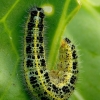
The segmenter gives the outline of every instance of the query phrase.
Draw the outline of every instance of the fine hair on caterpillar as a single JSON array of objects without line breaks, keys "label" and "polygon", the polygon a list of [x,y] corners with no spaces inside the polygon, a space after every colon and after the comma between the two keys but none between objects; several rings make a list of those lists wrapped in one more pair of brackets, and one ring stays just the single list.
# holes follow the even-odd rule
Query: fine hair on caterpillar
[{"label": "fine hair on caterpillar", "polygon": [[43,9],[39,7],[35,7],[29,12],[29,16],[28,18],[25,26],[24,45],[24,66],[24,73],[27,86],[29,90],[32,94],[38,100],[66,100],[69,98],[73,91],[75,87],[75,82],[76,84],[78,70],[77,65],[78,67],[77,57],[78,59],[77,53],[75,47],[68,38],[65,38],[63,39],[59,48],[58,58],[57,65],[57,69],[53,70],[49,70],[48,66],[46,63],[45,51],[44,42],[44,20],[45,14]]}]

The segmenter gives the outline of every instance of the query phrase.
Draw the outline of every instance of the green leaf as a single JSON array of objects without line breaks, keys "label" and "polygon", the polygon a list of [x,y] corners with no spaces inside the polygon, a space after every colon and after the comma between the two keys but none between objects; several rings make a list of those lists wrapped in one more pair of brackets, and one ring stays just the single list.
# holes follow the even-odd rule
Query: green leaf
[{"label": "green leaf", "polygon": [[[62,41],[62,36],[64,33],[64,29],[65,31],[66,26],[68,23],[73,17],[78,10],[79,10],[80,6],[80,4],[76,1],[78,0],[72,0],[74,1],[70,0],[65,0],[67,1],[63,2],[63,6],[55,6],[56,8],[56,10],[54,11],[59,11],[58,15],[56,12],[55,13],[55,14],[51,20],[51,24],[50,25],[52,26],[54,24],[55,27],[52,27],[50,29],[50,33],[49,38],[52,33],[53,38],[52,36],[51,38],[52,42],[50,42],[49,54],[48,59],[48,67],[49,65],[50,69],[54,69],[55,65],[54,67],[56,60],[57,54],[58,54],[57,50],[59,50],[60,44],[61,39]],[[53,20],[57,21],[56,22],[55,24]]]},{"label": "green leaf", "polygon": [[[22,46],[23,48],[22,43],[23,39],[21,38],[24,34],[23,27],[22,27],[26,21],[26,18],[28,15],[27,11],[33,6],[35,5],[39,6],[43,6],[47,5],[52,6],[54,12],[49,15],[48,13],[46,19],[45,17],[46,22],[46,26],[47,26],[45,38],[48,43],[46,47],[47,51],[48,67],[49,65],[52,70],[54,66],[56,61],[57,51],[59,48],[62,37],[67,37],[65,36],[72,38],[80,44],[78,47],[80,49],[80,54],[84,54],[79,58],[84,62],[78,67],[83,66],[83,72],[82,74],[80,70],[80,78],[82,78],[78,85],[76,86],[77,88],[72,97],[71,96],[72,100],[95,100],[95,96],[96,94],[96,99],[100,98],[99,96],[100,88],[98,88],[99,82],[98,78],[99,68],[99,60],[100,56],[99,49],[99,44],[100,40],[98,34],[99,36],[99,23],[100,19],[99,17],[99,13],[96,9],[96,6],[92,6],[91,4],[87,5],[87,1],[83,1],[83,6],[79,13],[77,15],[70,23],[66,30],[66,27],[69,22],[74,16],[79,9],[80,8],[80,4],[78,0],[48,0],[31,0],[27,1],[23,0],[14,0],[16,1],[11,0],[7,1],[5,0],[1,0],[0,3],[0,9],[1,7],[0,16],[0,100],[28,100],[30,99],[29,94],[25,91],[26,86],[24,86],[23,77],[22,67],[19,63],[21,62],[21,54]],[[89,96],[92,95],[94,96],[94,98]],[[64,32],[66,34],[63,36]]]},{"label": "green leaf", "polygon": [[73,38],[74,41],[77,41],[78,47],[80,51],[79,50],[80,55],[80,59],[81,63],[79,67],[81,67],[80,70],[79,77],[79,81],[76,87],[77,87],[76,90],[72,96],[70,100],[99,100],[100,98],[100,94],[99,96],[100,91],[100,87],[99,85],[100,81],[99,77],[100,77],[100,44],[100,12],[100,6],[95,6],[88,2],[88,0],[82,0],[82,6],[79,12],[78,13],[70,23],[66,29],[66,32],[68,36]]}]

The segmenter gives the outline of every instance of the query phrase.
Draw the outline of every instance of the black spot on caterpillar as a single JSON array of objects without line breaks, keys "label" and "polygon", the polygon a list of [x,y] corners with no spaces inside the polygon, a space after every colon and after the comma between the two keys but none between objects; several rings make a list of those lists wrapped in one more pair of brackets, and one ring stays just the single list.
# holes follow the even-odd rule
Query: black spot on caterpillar
[{"label": "black spot on caterpillar", "polygon": [[75,47],[68,38],[63,39],[61,43],[61,45],[59,49],[59,57],[57,65],[57,70],[48,70],[45,57],[44,40],[44,33],[43,35],[44,29],[44,23],[43,23],[45,15],[43,9],[38,7],[35,7],[30,11],[29,16],[26,25],[24,39],[24,70],[25,78],[27,85],[29,89],[36,98],[38,100],[66,100],[69,98],[75,87],[75,82],[76,84],[78,70],[77,66],[78,64],[77,59],[78,57],[76,52]]}]

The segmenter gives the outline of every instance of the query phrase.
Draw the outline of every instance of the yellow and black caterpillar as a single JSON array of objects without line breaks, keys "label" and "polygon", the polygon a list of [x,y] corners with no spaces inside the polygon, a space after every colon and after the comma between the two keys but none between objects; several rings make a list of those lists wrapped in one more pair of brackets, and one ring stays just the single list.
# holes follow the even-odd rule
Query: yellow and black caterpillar
[{"label": "yellow and black caterpillar", "polygon": [[44,23],[43,23],[45,15],[43,9],[38,7],[34,7],[30,12],[26,25],[25,29],[24,42],[24,70],[25,78],[27,85],[29,89],[36,98],[38,100],[68,100],[69,97],[73,91],[75,87],[75,84],[77,79],[78,67],[77,69],[78,64],[77,59],[78,57],[76,52],[75,47],[68,38],[64,38],[61,43],[61,45],[59,49],[58,58],[57,69],[55,70],[49,70],[49,69],[46,63],[44,43]]}]

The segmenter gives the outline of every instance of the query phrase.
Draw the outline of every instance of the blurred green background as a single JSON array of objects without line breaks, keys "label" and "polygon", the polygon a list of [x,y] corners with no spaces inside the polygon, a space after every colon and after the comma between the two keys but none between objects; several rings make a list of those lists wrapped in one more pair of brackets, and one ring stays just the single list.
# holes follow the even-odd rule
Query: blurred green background
[{"label": "blurred green background", "polygon": [[[48,4],[52,4],[54,9],[55,9],[53,15],[49,15],[45,18],[46,22],[45,22],[47,27],[46,29],[45,36],[47,43],[46,50],[47,48],[47,55],[50,56],[50,53],[55,52],[51,50],[54,46],[57,47],[60,43],[61,37],[69,37],[77,46],[78,51],[79,49],[79,62],[80,60],[79,69],[79,79],[76,86],[76,89],[72,95],[69,100],[99,100],[100,98],[100,85],[99,87],[100,81],[100,0],[81,0],[82,5],[80,9],[79,10],[79,5],[75,2],[80,0],[61,0],[63,1],[55,0],[37,0],[39,1],[33,0],[8,0],[10,1],[4,0],[0,0],[0,100],[30,100],[30,98],[29,94],[26,90],[26,87],[24,86],[22,77],[23,73],[21,70],[22,69],[20,64],[21,60],[23,44],[23,38],[24,34],[23,27],[28,15],[28,9],[29,9],[35,5]],[[59,33],[59,38],[57,34],[54,34],[56,29],[59,28],[58,25],[59,19],[65,17],[61,15],[64,10],[68,13],[64,16],[67,18],[63,20],[67,22],[61,25],[61,27],[64,28],[64,33],[63,35]],[[68,3],[69,2],[70,2],[68,8],[64,9],[64,5]],[[75,13],[70,13],[74,11],[75,9]],[[51,59],[53,57],[49,58],[47,59]],[[57,51],[57,48],[54,50]],[[55,44],[54,42],[55,39]]]}]

